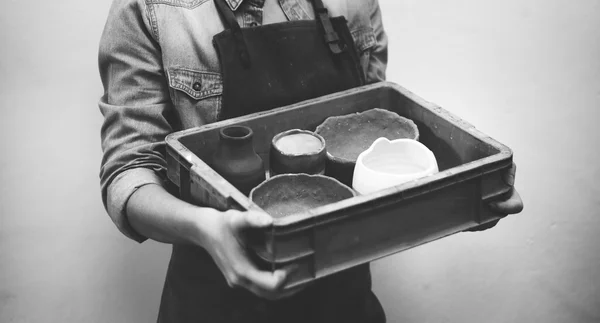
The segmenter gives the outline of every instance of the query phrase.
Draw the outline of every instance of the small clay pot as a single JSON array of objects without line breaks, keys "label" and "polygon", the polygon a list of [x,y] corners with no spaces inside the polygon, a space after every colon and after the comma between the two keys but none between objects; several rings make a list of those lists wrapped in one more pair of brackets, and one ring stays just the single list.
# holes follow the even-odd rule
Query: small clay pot
[{"label": "small clay pot", "polygon": [[271,175],[290,173],[324,174],[326,165],[326,149],[325,140],[321,136],[310,131],[298,129],[292,129],[278,134],[272,138],[270,153],[270,171]]}]

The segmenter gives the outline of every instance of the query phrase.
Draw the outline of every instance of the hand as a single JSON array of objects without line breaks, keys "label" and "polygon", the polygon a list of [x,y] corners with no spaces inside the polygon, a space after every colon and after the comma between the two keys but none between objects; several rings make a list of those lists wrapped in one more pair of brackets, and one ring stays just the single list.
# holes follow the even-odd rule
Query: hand
[{"label": "hand", "polygon": [[[516,165],[514,162],[508,172],[504,174],[503,179],[505,183],[511,187],[509,193],[509,197],[505,200],[492,202],[488,205],[492,211],[503,215],[516,214],[521,212],[524,207],[523,202],[519,194],[515,188],[514,189],[514,185],[516,174]],[[470,229],[465,231],[481,231],[489,229],[495,226],[500,220],[496,220]]]},{"label": "hand", "polygon": [[490,203],[489,206],[492,210],[498,213],[505,214],[516,214],[521,212],[524,207],[523,202],[519,194],[514,187],[515,178],[516,174],[516,164],[513,162],[512,166],[507,173],[504,174],[503,179],[505,183],[511,187],[508,199],[503,201],[493,202]]},{"label": "hand", "polygon": [[303,287],[283,291],[282,287],[292,270],[291,268],[283,269],[272,272],[258,270],[248,257],[242,233],[246,229],[269,227],[272,223],[272,218],[267,214],[255,211],[243,212],[232,210],[218,212],[212,216],[211,226],[207,230],[208,238],[204,245],[222,272],[231,288],[243,287],[258,296],[271,300],[281,299],[293,295]]}]

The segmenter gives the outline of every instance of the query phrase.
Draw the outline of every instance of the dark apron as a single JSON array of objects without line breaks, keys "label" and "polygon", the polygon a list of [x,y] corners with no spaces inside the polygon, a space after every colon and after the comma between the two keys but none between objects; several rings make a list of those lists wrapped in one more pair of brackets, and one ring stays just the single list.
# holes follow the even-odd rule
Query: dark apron
[{"label": "dark apron", "polygon": [[227,29],[216,35],[213,39],[221,65],[223,84],[222,109],[219,119],[226,119],[274,108],[363,85],[365,81],[355,46],[344,17],[330,18],[321,0],[313,0],[317,20],[307,20],[284,22],[241,29],[233,13],[224,1],[216,0],[217,8]]},{"label": "dark apron", "polygon": [[[330,18],[321,0],[312,0],[317,20],[292,21],[241,29],[225,0],[215,0],[220,15],[227,29],[212,38],[221,63],[223,85],[222,106],[220,116],[222,120],[270,109],[363,85],[365,80],[353,41],[344,17]],[[172,323],[202,322],[245,323],[382,323],[386,321],[384,311],[372,291],[369,264],[362,265],[319,280],[294,296],[280,301],[270,301],[262,299],[243,289],[230,289],[223,276],[209,254],[202,248],[174,244],[163,293],[158,321]]]}]

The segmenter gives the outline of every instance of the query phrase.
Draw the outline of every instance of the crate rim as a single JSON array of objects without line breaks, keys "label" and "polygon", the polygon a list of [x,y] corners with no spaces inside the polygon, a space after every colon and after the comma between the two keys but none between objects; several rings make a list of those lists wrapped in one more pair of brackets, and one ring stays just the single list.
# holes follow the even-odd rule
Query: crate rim
[{"label": "crate rim", "polygon": [[[446,186],[433,187],[436,183],[451,176],[463,177],[455,182],[461,182],[485,173],[494,171],[509,166],[512,162],[513,153],[510,148],[478,130],[474,126],[450,112],[435,104],[425,100],[407,89],[393,82],[383,81],[323,96],[270,110],[220,121],[172,133],[166,136],[167,152],[180,162],[185,161],[185,167],[191,170],[200,166],[203,171],[210,171],[212,177],[223,178],[180,142],[180,138],[196,133],[218,128],[226,124],[238,123],[259,118],[266,114],[278,114],[294,109],[298,109],[316,102],[328,101],[351,94],[356,94],[380,88],[393,88],[409,99],[435,114],[445,119],[453,125],[469,133],[478,139],[498,150],[498,153],[474,161],[450,168],[427,177],[416,180],[365,195],[358,195],[354,197],[281,218],[273,218],[273,228],[279,227],[283,228],[292,224],[297,224],[317,218],[321,215],[335,212],[355,206],[367,203],[374,203],[391,195],[400,194],[416,188],[427,188],[426,192],[433,191]],[[235,200],[243,209],[264,211],[227,181],[222,181],[224,185],[213,186],[216,191],[226,197]],[[491,165],[487,171],[475,172],[482,164]],[[417,193],[406,197],[405,200],[421,194]],[[175,150],[174,154],[169,150]],[[317,220],[323,222],[328,220]]]}]

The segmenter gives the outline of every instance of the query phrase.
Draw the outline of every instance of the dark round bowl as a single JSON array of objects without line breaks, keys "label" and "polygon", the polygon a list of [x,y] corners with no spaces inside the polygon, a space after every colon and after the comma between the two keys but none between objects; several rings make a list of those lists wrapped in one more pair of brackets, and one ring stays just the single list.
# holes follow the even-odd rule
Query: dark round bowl
[{"label": "dark round bowl", "polygon": [[[326,160],[326,149],[325,140],[321,136],[310,131],[298,129],[292,129],[278,134],[272,138],[269,158],[270,170],[272,175],[291,173],[322,174],[325,172]],[[280,149],[277,143],[286,138],[291,138],[295,135],[306,135],[311,137],[314,142],[318,141],[319,145],[315,147],[308,147],[298,148],[296,143],[289,143],[289,145],[294,145],[297,147],[288,147],[291,149]]]},{"label": "dark round bowl", "polygon": [[390,140],[405,138],[419,140],[419,132],[415,123],[411,120],[403,117],[394,112],[383,109],[376,108],[362,112],[339,116],[330,117],[317,127],[315,132],[323,137],[327,146],[327,158],[326,175],[334,177],[347,185],[352,186],[352,177],[356,160],[361,153],[369,148],[376,139],[384,137]]},{"label": "dark round bowl", "polygon": [[321,175],[295,174],[283,174],[272,177],[253,189],[250,194],[250,199],[257,205],[274,218],[279,218],[294,214],[300,213],[311,209],[354,197],[355,193],[352,189],[333,178]]}]

